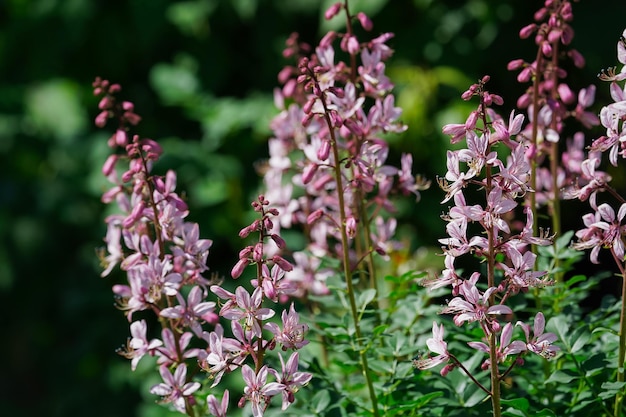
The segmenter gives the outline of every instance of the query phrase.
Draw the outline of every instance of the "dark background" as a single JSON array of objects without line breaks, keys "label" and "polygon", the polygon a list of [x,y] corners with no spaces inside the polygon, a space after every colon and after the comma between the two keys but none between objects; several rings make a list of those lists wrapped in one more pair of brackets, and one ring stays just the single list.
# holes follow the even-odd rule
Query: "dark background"
[{"label": "dark background", "polygon": [[[314,45],[330,26],[321,18],[330,1],[220,0],[165,1],[157,0],[0,0],[0,310],[3,322],[0,343],[0,414],[4,416],[157,416],[153,408],[138,406],[150,385],[139,372],[131,376],[129,363],[114,352],[128,337],[128,322],[114,307],[110,286],[119,276],[101,280],[95,250],[103,244],[105,208],[98,199],[104,185],[99,169],[107,154],[106,141],[109,132],[97,131],[92,124],[98,105],[91,93],[91,82],[98,75],[123,85],[123,97],[136,103],[136,110],[143,118],[137,133],[159,140],[166,152],[158,169],[175,168],[179,176],[179,192],[185,191],[191,207],[190,219],[200,223],[202,236],[215,240],[209,262],[213,271],[226,274],[234,263],[240,242],[236,232],[249,221],[249,204],[258,189],[259,178],[253,166],[267,154],[268,124],[274,113],[272,90],[277,84],[276,75],[285,63],[281,54],[285,39],[294,31]],[[374,22],[374,35],[389,31],[397,33],[391,44],[396,53],[387,66],[410,130],[392,140],[392,160],[402,152],[413,152],[415,170],[432,179],[445,173],[445,150],[449,141],[439,133],[443,123],[464,121],[469,107],[458,98],[463,89],[486,73],[493,77],[488,87],[506,99],[502,114],[508,114],[524,89],[505,65],[514,58],[532,59],[536,53],[533,41],[518,39],[518,30],[529,22],[542,2],[515,0],[431,1],[427,0],[352,0],[352,11],[367,10]],[[596,111],[609,100],[608,85],[598,82],[595,75],[602,69],[616,64],[615,45],[624,28],[625,1],[575,2],[574,45],[587,59],[585,70],[571,69],[571,85],[575,91],[594,82],[598,87]],[[401,218],[414,247],[434,247],[445,230],[440,220],[442,192],[435,186],[424,193],[421,204],[401,206]],[[578,227],[582,206],[567,211],[564,230]],[[598,128],[588,138],[601,135]],[[623,175],[615,173],[619,185]]]}]

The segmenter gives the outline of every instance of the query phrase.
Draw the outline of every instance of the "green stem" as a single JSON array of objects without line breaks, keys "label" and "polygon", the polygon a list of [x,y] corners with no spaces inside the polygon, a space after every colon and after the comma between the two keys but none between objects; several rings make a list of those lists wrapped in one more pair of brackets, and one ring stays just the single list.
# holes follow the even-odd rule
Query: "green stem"
[{"label": "green stem", "polygon": [[[617,382],[625,382],[624,365],[626,357],[626,272],[624,266],[624,260],[618,258],[613,248],[611,248],[611,253],[620,271],[622,278],[622,286],[621,305],[620,316],[619,339],[618,364],[617,371]],[[622,401],[624,396],[622,393],[618,393],[615,398],[614,411],[614,416],[617,417],[621,416]]]},{"label": "green stem", "polygon": [[342,261],[347,288],[347,292],[350,305],[351,314],[353,319],[355,328],[356,344],[362,367],[362,371],[366,381],[373,410],[374,417],[380,417],[378,409],[378,404],[369,369],[366,353],[362,346],[362,337],[359,322],[358,313],[352,279],[352,271],[350,266],[349,245],[349,241],[345,227],[347,219],[345,201],[343,193],[343,183],[338,146],[336,142],[332,123],[327,111],[324,116],[329,127],[334,162],[333,166],[335,177],[340,217],[340,228],[342,244]]}]

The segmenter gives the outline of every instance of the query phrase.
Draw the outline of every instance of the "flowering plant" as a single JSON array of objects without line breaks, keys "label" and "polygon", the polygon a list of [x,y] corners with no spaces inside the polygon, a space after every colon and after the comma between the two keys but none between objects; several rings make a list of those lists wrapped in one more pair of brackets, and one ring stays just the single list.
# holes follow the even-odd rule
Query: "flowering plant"
[{"label": "flowering plant", "polygon": [[[226,279],[209,273],[211,240],[201,238],[199,225],[187,220],[190,208],[178,192],[174,170],[159,176],[153,171],[164,150],[158,142],[133,134],[140,120],[131,102],[119,100],[120,86],[98,77],[92,86],[100,100],[96,126],[118,123],[108,142],[112,152],[101,170],[110,183],[101,200],[118,208],[107,218],[106,249],[101,254],[104,277],[120,269],[126,280],[112,289],[130,324],[130,338],[119,354],[131,360],[131,370],[149,360],[162,379],[149,390],[175,412],[191,415],[231,416],[234,403],[256,417],[286,412],[302,415],[396,416],[408,415],[571,415],[599,410],[614,417],[622,415],[626,342],[626,293],[617,303],[589,313],[577,304],[597,280],[570,274],[578,250],[591,249],[591,262],[598,262],[601,248],[609,249],[622,279],[626,279],[623,238],[626,201],[609,184],[611,177],[599,170],[602,152],[609,151],[609,162],[616,167],[624,150],[624,71],[608,70],[600,78],[609,81],[613,103],[603,108],[598,119],[589,109],[595,99],[594,85],[573,93],[558,60],[573,38],[571,2],[564,0],[547,0],[535,15],[536,22],[520,30],[522,39],[534,34],[538,52],[533,63],[517,58],[508,67],[519,71],[518,81],[533,83],[507,118],[494,108],[504,104],[504,98],[486,89],[491,77],[484,76],[461,95],[464,101],[479,101],[463,123],[446,123],[441,131],[450,138],[445,174],[437,180],[449,211],[441,216],[448,237],[439,239],[443,268],[440,273],[416,270],[393,260],[403,247],[395,236],[399,198],[418,201],[431,182],[413,174],[411,153],[399,155],[399,167],[391,164],[389,137],[406,131],[385,63],[392,57],[391,32],[364,39],[374,25],[364,12],[353,14],[347,0],[329,6],[325,19],[345,18],[345,32],[329,31],[314,49],[292,34],[283,55],[296,61],[281,71],[274,96],[279,112],[271,123],[269,158],[263,170],[263,190],[252,203],[255,219],[238,233],[241,239],[256,238],[240,251]],[[578,241],[570,245],[573,232],[561,232],[561,198],[588,200],[593,212],[583,217],[584,227],[575,233]],[[600,121],[608,133],[592,142],[585,156],[583,133],[575,133],[564,152],[560,147],[567,118],[577,119],[587,130]],[[544,205],[552,218],[552,232],[537,225]],[[598,204],[599,192],[606,191],[622,205]],[[618,42],[618,60],[626,66],[626,42]],[[566,53],[578,67],[583,63],[582,55],[573,49]],[[597,363],[612,362],[614,370],[602,369]],[[606,321],[606,329],[595,325],[598,317]],[[561,386],[577,380],[577,390]],[[299,236],[293,245],[285,235]],[[617,347],[617,365],[610,349]]]}]

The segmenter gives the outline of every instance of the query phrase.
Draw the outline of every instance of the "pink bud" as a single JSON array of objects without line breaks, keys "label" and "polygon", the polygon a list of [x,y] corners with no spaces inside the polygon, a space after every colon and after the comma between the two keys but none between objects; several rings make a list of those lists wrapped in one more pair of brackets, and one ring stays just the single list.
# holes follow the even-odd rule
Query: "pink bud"
[{"label": "pink bud", "polygon": [[259,263],[263,260],[263,242],[259,242],[255,244],[252,257],[254,262]]},{"label": "pink bud", "polygon": [[104,110],[110,108],[112,104],[112,102],[109,96],[106,96],[102,98],[99,103],[98,106],[99,109]]},{"label": "pink bud", "polygon": [[554,43],[559,41],[561,37],[562,33],[562,30],[560,29],[553,28],[548,34],[547,38],[550,43]]},{"label": "pink bud", "polygon": [[239,278],[247,266],[250,262],[248,259],[240,259],[232,269],[231,271],[231,275],[233,279],[235,279]]},{"label": "pink bud", "polygon": [[[110,94],[114,94],[120,92],[121,90],[121,86],[118,84],[112,84],[109,88],[109,90],[108,90]],[[104,86],[104,81],[103,83],[103,88]],[[108,84],[108,81],[107,82]]]},{"label": "pink bud", "polygon": [[373,24],[369,17],[364,13],[362,12],[357,13],[357,17],[361,25],[365,31],[371,31],[373,28]]},{"label": "pink bud", "polygon": [[128,143],[127,139],[127,135],[125,131],[119,128],[116,132],[115,137],[115,141],[118,146],[124,146]]},{"label": "pink bud", "polygon": [[279,249],[281,249],[285,248],[286,244],[285,240],[280,236],[277,234],[271,234],[270,237],[275,243]]},{"label": "pink bud", "polygon": [[529,81],[530,81],[531,78],[533,73],[533,69],[530,65],[521,71],[520,72],[517,77],[517,81],[521,83],[525,83]]},{"label": "pink bud", "polygon": [[346,219],[346,232],[349,238],[354,238],[356,235],[356,227],[357,223],[355,217],[351,216]]},{"label": "pink bud", "polygon": [[576,98],[574,94],[567,84],[563,83],[558,85],[557,90],[562,101],[567,104],[570,104],[574,102]]},{"label": "pink bud", "polygon": [[118,155],[114,154],[113,154],[108,157],[103,166],[102,171],[105,176],[109,176],[113,171],[115,167],[115,165],[118,159]]},{"label": "pink bud", "polygon": [[303,184],[309,184],[312,179],[317,171],[319,165],[311,163],[306,166],[303,171],[302,176],[302,180]]},{"label": "pink bud", "polygon": [[468,117],[465,123],[465,129],[468,130],[472,130],[476,127],[476,123],[478,119],[478,112],[476,111],[472,111]]},{"label": "pink bud", "polygon": [[96,116],[95,121],[95,125],[100,128],[104,127],[106,124],[109,114],[107,110],[101,112]]},{"label": "pink bud", "polygon": [[316,210],[307,216],[306,223],[309,225],[315,222],[320,219],[323,215],[324,213],[323,209],[318,209]]},{"label": "pink bud", "polygon": [[325,48],[329,47],[333,42],[336,37],[336,32],[332,31],[329,31],[320,41],[320,47]]},{"label": "pink bud", "polygon": [[581,68],[585,66],[585,60],[582,54],[578,51],[574,49],[572,49],[568,51],[569,58],[570,57],[571,58],[574,64],[577,68]]},{"label": "pink bud", "polygon": [[519,35],[521,39],[526,39],[532,35],[536,29],[536,24],[529,24],[521,29],[519,33]]},{"label": "pink bud", "polygon": [[514,70],[516,70],[523,67],[525,63],[526,62],[522,59],[517,59],[509,62],[507,66],[507,69],[511,71]]},{"label": "pink bud", "polygon": [[280,256],[276,255],[272,257],[272,261],[277,265],[283,270],[287,272],[292,271],[293,269],[293,265],[289,262]]},{"label": "pink bud", "polygon": [[317,156],[320,161],[324,161],[328,159],[331,147],[330,142],[330,141],[326,139],[322,139],[322,142],[319,149],[318,148]]},{"label": "pink bud", "polygon": [[543,54],[547,57],[551,57],[552,55],[552,45],[548,42],[542,42],[541,46],[541,50]]},{"label": "pink bud", "polygon": [[330,6],[325,12],[324,16],[326,20],[330,20],[331,19],[338,14],[341,9],[342,5],[342,3],[341,2],[337,2]]}]

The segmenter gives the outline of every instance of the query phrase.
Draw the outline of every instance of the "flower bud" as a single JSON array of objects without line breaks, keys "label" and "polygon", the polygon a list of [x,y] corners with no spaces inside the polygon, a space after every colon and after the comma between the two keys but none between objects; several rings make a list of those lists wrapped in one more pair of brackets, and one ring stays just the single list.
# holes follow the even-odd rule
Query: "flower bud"
[{"label": "flower bud", "polygon": [[532,34],[536,29],[536,24],[529,24],[521,29],[519,33],[520,38],[525,39],[531,36]]},{"label": "flower bud", "polygon": [[325,161],[328,159],[331,147],[330,142],[330,141],[326,139],[322,139],[320,147],[318,150],[317,154],[317,158],[321,161]]},{"label": "flower bud", "polygon": [[337,2],[330,6],[325,12],[324,16],[326,20],[330,20],[331,19],[338,14],[341,9],[342,5],[342,3],[341,2]]},{"label": "flower bud", "polygon": [[271,260],[283,270],[287,272],[292,271],[293,269],[293,265],[289,262],[280,256],[278,255],[274,255]]},{"label": "flower bud", "polygon": [[281,249],[285,248],[286,244],[286,243],[282,237],[277,234],[273,233],[275,234],[271,234],[270,237],[275,243],[279,249]]},{"label": "flower bud", "polygon": [[235,279],[239,278],[247,266],[249,265],[250,261],[247,259],[240,259],[232,269],[231,271],[231,275],[233,279]]},{"label": "flower bud", "polygon": [[365,13],[361,12],[357,13],[357,17],[361,25],[365,31],[371,31],[373,28],[373,24],[371,20]]},{"label": "flower bud", "polygon": [[115,134],[115,143],[119,146],[124,146],[128,143],[127,136],[126,132],[122,129],[118,129]]},{"label": "flower bud", "polygon": [[115,167],[115,165],[118,159],[118,155],[114,154],[113,154],[108,157],[103,166],[102,171],[105,176],[109,176],[113,171]]},{"label": "flower bud", "polygon": [[323,215],[324,213],[323,209],[318,209],[316,210],[307,216],[306,223],[309,225],[320,219]]},{"label": "flower bud", "polygon": [[507,65],[507,69],[511,71],[514,70],[516,70],[523,67],[525,63],[526,62],[522,59],[511,60]]}]

